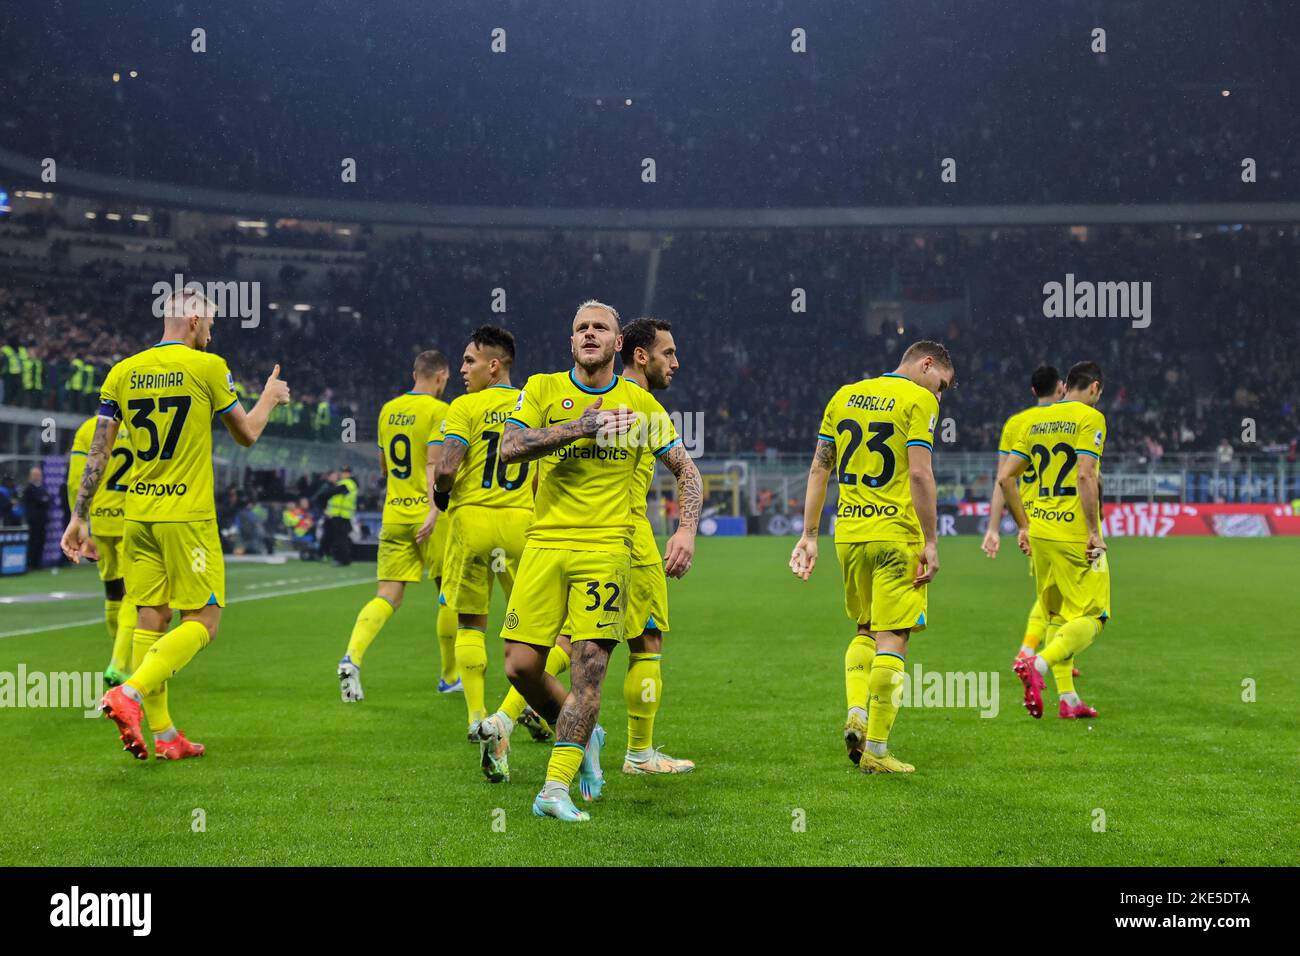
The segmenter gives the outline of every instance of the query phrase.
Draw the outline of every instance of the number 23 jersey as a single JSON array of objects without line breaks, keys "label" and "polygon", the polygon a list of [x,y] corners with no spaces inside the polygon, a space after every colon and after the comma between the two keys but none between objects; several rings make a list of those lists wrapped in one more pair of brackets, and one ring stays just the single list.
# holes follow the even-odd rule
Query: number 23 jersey
[{"label": "number 23 jersey", "polygon": [[382,408],[378,420],[378,444],[385,457],[386,473],[386,493],[382,521],[384,525],[422,523],[429,513],[429,502],[426,474],[428,444],[442,444],[442,430],[449,405],[429,393],[409,392],[389,400]]},{"label": "number 23 jersey", "polygon": [[908,446],[918,445],[933,450],[933,434],[938,414],[938,401],[931,392],[900,375],[891,373],[840,387],[826,407],[818,438],[834,445],[839,492],[835,529],[835,542],[865,542],[886,541],[920,543],[924,537],[912,501],[909,477]]},{"label": "number 23 jersey", "polygon": [[212,416],[231,410],[237,402],[232,377],[224,359],[212,353],[196,350],[178,342],[164,342],[124,359],[111,368],[101,389],[100,417],[121,419],[130,430],[135,459],[127,484],[125,519],[155,522],[181,522],[216,518],[212,461]]}]

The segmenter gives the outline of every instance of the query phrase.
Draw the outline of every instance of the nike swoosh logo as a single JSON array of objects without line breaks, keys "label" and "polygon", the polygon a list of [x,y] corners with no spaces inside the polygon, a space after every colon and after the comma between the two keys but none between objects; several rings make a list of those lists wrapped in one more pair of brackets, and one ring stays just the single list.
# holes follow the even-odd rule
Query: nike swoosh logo
[{"label": "nike swoosh logo", "polygon": [[557,424],[566,423],[571,420],[564,419],[560,420],[552,419],[548,419],[548,424],[552,425]]},{"label": "nike swoosh logo", "polygon": [[608,623],[597,623],[597,628],[603,628],[607,627],[616,626],[618,622],[610,622]]}]

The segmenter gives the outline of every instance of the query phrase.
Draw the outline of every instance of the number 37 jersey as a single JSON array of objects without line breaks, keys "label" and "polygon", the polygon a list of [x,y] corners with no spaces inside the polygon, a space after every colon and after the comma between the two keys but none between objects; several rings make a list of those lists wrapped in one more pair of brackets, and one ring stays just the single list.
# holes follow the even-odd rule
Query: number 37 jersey
[{"label": "number 37 jersey", "polygon": [[1029,468],[1036,472],[1036,479],[1024,501],[1031,536],[1049,540],[1082,542],[1087,540],[1088,532],[1077,484],[1079,458],[1086,456],[1094,457],[1099,467],[1105,439],[1105,417],[1096,409],[1079,401],[1061,401],[1053,404],[1029,409],[1020,418],[1018,435],[1010,450],[1014,454],[1029,460]]},{"label": "number 37 jersey", "polygon": [[932,393],[903,376],[892,373],[842,386],[827,405],[818,438],[834,445],[839,492],[835,529],[835,542],[867,542],[884,541],[920,543],[924,537],[912,502],[909,475],[908,446],[922,446],[932,451],[934,430],[938,415],[938,401]]},{"label": "number 37 jersey", "polygon": [[165,342],[126,358],[111,368],[101,389],[100,417],[111,417],[123,421],[130,432],[135,458],[126,487],[125,519],[154,522],[179,522],[216,519],[212,461],[212,416],[231,410],[237,402],[231,374],[224,359],[214,354],[190,348],[181,342]]},{"label": "number 37 jersey", "polygon": [[529,462],[507,465],[499,460],[499,448],[506,422],[518,402],[519,389],[506,384],[499,384],[455,398],[448,411],[443,436],[446,442],[460,442],[466,446],[464,457],[457,473],[451,499],[451,508],[470,504],[491,507],[533,509],[533,475]]},{"label": "number 37 jersey", "polygon": [[442,443],[442,427],[448,408],[448,404],[428,393],[408,392],[388,401],[381,409],[378,421],[378,444],[385,457],[386,471],[386,492],[382,521],[383,525],[422,523],[429,513],[429,499],[426,474],[428,445]]}]

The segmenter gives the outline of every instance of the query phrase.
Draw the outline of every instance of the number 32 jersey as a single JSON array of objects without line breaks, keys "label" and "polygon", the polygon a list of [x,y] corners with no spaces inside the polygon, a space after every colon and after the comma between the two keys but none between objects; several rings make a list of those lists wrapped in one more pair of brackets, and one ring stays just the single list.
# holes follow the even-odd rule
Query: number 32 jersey
[{"label": "number 32 jersey", "polygon": [[129,429],[135,457],[126,490],[125,519],[154,522],[198,521],[216,518],[212,461],[212,417],[230,410],[237,402],[232,377],[224,359],[212,353],[196,350],[178,342],[165,342],[126,358],[112,367],[102,386],[99,416],[122,420]]},{"label": "number 32 jersey", "polygon": [[385,457],[386,471],[386,493],[382,521],[383,525],[422,523],[429,513],[429,500],[426,475],[427,445],[442,443],[442,429],[449,405],[429,393],[409,392],[391,399],[381,409],[378,421],[378,444]]},{"label": "number 32 jersey", "polygon": [[1029,409],[1022,413],[1019,433],[1011,452],[1028,460],[1037,477],[1025,503],[1031,536],[1048,540],[1086,542],[1088,532],[1077,484],[1077,464],[1080,456],[1090,456],[1097,460],[1099,469],[1105,438],[1105,417],[1097,409],[1079,401],[1062,401],[1048,405]]},{"label": "number 32 jersey", "polygon": [[911,497],[907,447],[915,445],[933,450],[933,435],[938,415],[938,401],[931,392],[899,374],[891,373],[840,387],[826,407],[818,438],[834,445],[839,493],[835,529],[835,542],[923,542],[923,534]]},{"label": "number 32 jersey", "polygon": [[465,455],[457,472],[450,505],[452,509],[469,504],[491,507],[533,509],[532,474],[529,463],[504,464],[499,457],[500,444],[506,422],[518,402],[520,390],[510,385],[498,384],[456,398],[448,409],[443,437],[447,442],[456,441],[466,445]]}]

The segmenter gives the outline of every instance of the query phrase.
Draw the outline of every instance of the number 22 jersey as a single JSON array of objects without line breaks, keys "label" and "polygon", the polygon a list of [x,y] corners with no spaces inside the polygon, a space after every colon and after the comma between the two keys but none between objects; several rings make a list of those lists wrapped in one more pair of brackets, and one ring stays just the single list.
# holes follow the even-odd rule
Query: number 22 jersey
[{"label": "number 22 jersey", "polygon": [[237,403],[232,376],[223,357],[194,349],[180,342],[164,342],[122,360],[111,368],[102,386],[99,416],[120,419],[130,430],[135,459],[127,484],[125,519],[152,522],[179,522],[216,519],[212,459],[212,417],[230,410]]},{"label": "number 22 jersey", "polygon": [[895,372],[842,386],[827,405],[819,431],[819,439],[834,445],[839,492],[835,529],[835,542],[868,542],[883,541],[921,543],[924,538],[911,496],[907,447],[915,445],[933,449],[933,434],[938,414],[938,401],[931,392]]}]

